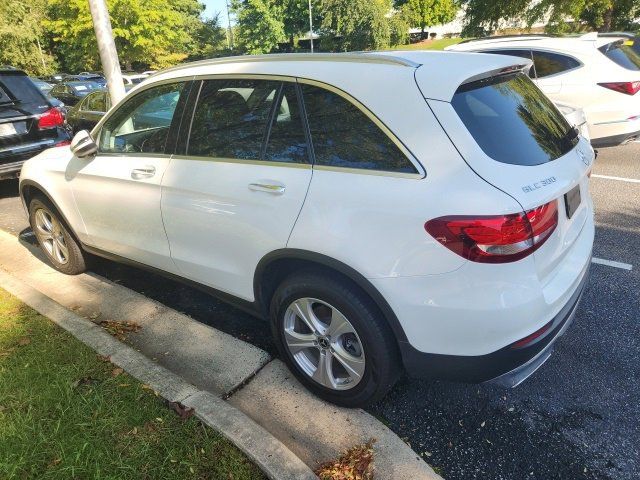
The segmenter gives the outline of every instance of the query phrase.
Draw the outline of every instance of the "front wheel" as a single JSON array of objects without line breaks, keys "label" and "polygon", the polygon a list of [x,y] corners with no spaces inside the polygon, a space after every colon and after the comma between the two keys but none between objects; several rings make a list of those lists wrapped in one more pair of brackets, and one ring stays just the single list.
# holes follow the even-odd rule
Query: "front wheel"
[{"label": "front wheel", "polygon": [[39,244],[54,268],[63,273],[73,275],[86,271],[86,256],[55,208],[51,204],[46,198],[36,197],[29,203],[29,222]]},{"label": "front wheel", "polygon": [[342,406],[353,407],[363,406],[381,399],[394,384],[400,371],[398,354],[393,335],[385,321],[366,294],[349,282],[335,275],[311,272],[295,274],[287,278],[276,291],[271,304],[271,316],[273,333],[281,353],[289,367],[303,384],[321,398]]}]

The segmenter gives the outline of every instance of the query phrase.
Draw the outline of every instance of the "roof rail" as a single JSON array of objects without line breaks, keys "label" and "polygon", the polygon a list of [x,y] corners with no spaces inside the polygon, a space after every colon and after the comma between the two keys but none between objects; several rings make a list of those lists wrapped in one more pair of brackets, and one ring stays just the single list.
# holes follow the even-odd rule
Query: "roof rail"
[{"label": "roof rail", "polygon": [[371,52],[350,52],[346,53],[290,53],[255,55],[243,55],[208,59],[185,63],[154,73],[150,76],[155,76],[165,72],[181,70],[192,67],[226,64],[254,62],[301,61],[339,61],[350,62],[373,63],[393,65],[415,68],[421,65],[420,64],[400,56]]},{"label": "roof rail", "polygon": [[514,34],[512,35],[499,35],[482,37],[464,40],[458,44],[470,43],[473,42],[489,40],[511,39],[516,38],[550,38],[560,37],[554,34]]}]

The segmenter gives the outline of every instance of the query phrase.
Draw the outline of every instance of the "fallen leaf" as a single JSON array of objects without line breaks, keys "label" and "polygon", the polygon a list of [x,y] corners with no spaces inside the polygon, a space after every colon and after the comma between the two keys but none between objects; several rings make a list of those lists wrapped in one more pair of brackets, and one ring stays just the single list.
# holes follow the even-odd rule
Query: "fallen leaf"
[{"label": "fallen leaf", "polygon": [[73,388],[76,388],[80,386],[89,385],[96,383],[96,380],[90,377],[91,376],[87,376],[81,378],[74,381],[72,385]]},{"label": "fallen leaf", "polygon": [[315,471],[316,475],[322,480],[373,480],[373,446],[374,440],[372,439],[368,443],[354,447],[348,450],[336,460],[327,462],[319,466]]},{"label": "fallen leaf", "polygon": [[424,454],[425,456],[430,457],[432,456],[432,453],[428,451],[425,451]]},{"label": "fallen leaf", "polygon": [[484,427],[486,423],[487,422],[483,421],[480,426],[483,427]]},{"label": "fallen leaf", "polygon": [[18,340],[18,345],[23,346],[29,345],[31,343],[31,339],[27,337],[23,337]]},{"label": "fallen leaf", "polygon": [[146,384],[143,384],[141,387],[142,389],[147,390],[153,390],[152,387]]},{"label": "fallen leaf", "polygon": [[90,315],[89,314],[89,319],[91,319],[93,320],[98,318],[101,314],[100,312],[95,312]]},{"label": "fallen leaf", "polygon": [[117,387],[128,387],[131,385],[127,383],[122,383],[117,385],[119,386]]},{"label": "fallen leaf", "polygon": [[135,435],[139,432],[138,431],[137,427],[134,427],[132,430],[132,434]]},{"label": "fallen leaf", "polygon": [[514,411],[514,407],[510,407],[508,410],[509,412],[513,412]]},{"label": "fallen leaf", "polygon": [[112,376],[115,377],[121,375],[124,371],[123,369],[118,367],[119,368],[114,368],[111,373]]},{"label": "fallen leaf", "polygon": [[186,407],[182,404],[178,402],[169,402],[169,407],[173,409],[183,421],[189,418],[194,414],[194,409]]}]

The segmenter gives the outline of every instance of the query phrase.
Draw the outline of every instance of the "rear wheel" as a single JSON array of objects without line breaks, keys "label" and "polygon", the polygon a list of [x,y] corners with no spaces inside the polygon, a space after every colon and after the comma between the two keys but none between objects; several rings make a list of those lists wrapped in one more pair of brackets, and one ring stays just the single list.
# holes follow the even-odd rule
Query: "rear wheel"
[{"label": "rear wheel", "polygon": [[273,332],[282,355],[289,367],[303,384],[321,398],[339,405],[351,407],[363,406],[381,399],[394,384],[400,372],[400,364],[394,338],[384,319],[367,296],[351,283],[339,277],[328,274],[310,272],[295,274],[287,278],[276,291],[271,304],[271,316]]},{"label": "rear wheel", "polygon": [[57,211],[48,200],[42,197],[37,197],[30,201],[29,210],[29,219],[31,227],[39,244],[55,269],[64,273],[74,275],[86,271],[86,257],[79,244],[72,235]]}]

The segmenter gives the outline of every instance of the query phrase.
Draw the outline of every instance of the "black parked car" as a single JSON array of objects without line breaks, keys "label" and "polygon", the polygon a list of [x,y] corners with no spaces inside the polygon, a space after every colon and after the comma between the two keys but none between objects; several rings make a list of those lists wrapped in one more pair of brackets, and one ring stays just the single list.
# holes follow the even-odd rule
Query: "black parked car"
[{"label": "black parked car", "polygon": [[92,92],[74,106],[67,111],[66,121],[74,134],[81,130],[91,130],[101,119],[111,106],[109,94],[106,90],[98,90]]},{"label": "black parked car", "polygon": [[47,96],[53,87],[54,86],[50,83],[45,81],[38,78],[31,77],[31,79],[38,89],[46,96]]},{"label": "black parked car", "polygon": [[63,102],[66,107],[72,106],[79,102],[83,98],[93,91],[101,88],[99,84],[91,81],[66,81],[66,80],[54,86],[50,92],[51,96]]},{"label": "black parked car", "polygon": [[23,71],[12,69],[0,69],[0,180],[17,177],[24,161],[50,147],[68,144],[71,138],[67,130],[64,126],[64,119],[61,111],[53,106]]},{"label": "black parked car", "polygon": [[65,80],[69,75],[65,73],[60,73],[45,77],[41,78],[47,82],[52,84],[56,84],[61,82]]}]

